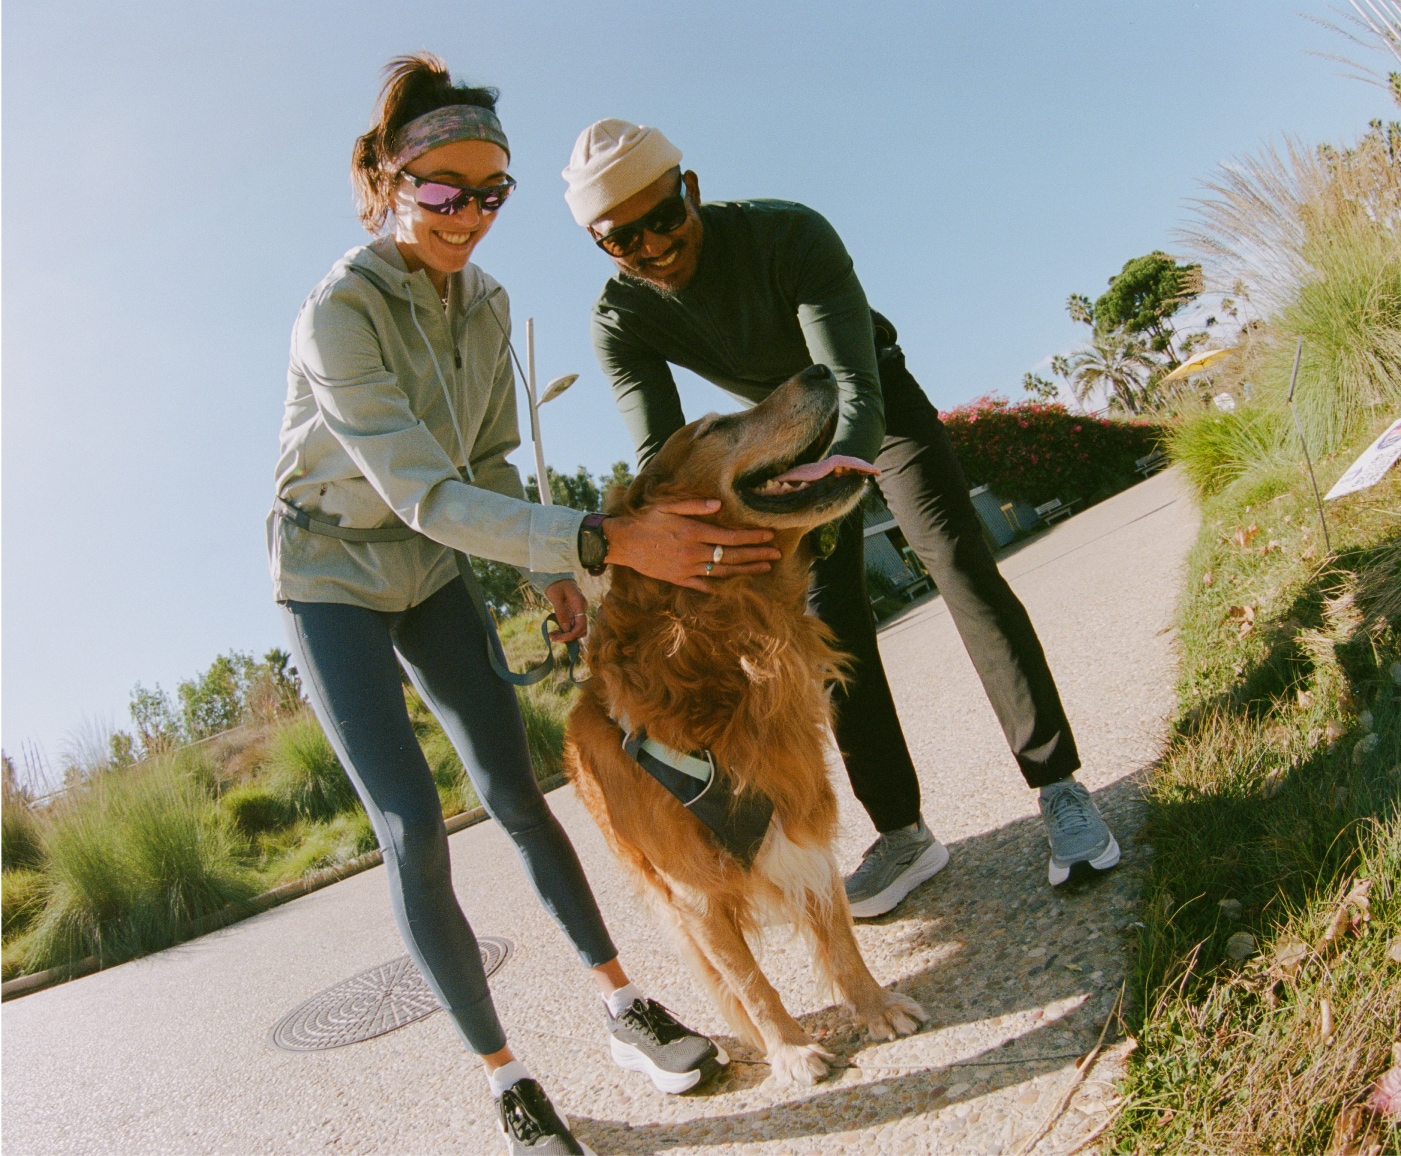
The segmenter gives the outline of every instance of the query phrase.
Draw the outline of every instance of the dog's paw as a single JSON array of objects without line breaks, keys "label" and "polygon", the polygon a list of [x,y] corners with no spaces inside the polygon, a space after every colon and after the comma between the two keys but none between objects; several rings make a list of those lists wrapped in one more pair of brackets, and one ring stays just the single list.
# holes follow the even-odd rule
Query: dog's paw
[{"label": "dog's paw", "polygon": [[835,1056],[816,1044],[798,1045],[780,1044],[769,1052],[767,1058],[770,1065],[772,1078],[781,1083],[792,1083],[810,1086],[829,1075],[831,1064],[836,1062]]},{"label": "dog's paw", "polygon": [[884,992],[883,1006],[873,1014],[859,1017],[861,1023],[868,1028],[873,1040],[887,1040],[915,1033],[929,1017],[921,1005],[909,997],[893,992]]}]

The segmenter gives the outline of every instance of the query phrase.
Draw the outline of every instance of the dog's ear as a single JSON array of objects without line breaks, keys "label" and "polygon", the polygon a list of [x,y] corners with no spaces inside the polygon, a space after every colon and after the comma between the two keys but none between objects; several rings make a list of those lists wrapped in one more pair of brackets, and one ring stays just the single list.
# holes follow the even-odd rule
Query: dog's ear
[{"label": "dog's ear", "polygon": [[610,493],[609,501],[617,505],[615,512],[635,512],[659,502],[702,496],[691,492],[687,485],[679,476],[691,455],[705,418],[686,426],[675,432],[634,479],[630,486],[616,496]]}]

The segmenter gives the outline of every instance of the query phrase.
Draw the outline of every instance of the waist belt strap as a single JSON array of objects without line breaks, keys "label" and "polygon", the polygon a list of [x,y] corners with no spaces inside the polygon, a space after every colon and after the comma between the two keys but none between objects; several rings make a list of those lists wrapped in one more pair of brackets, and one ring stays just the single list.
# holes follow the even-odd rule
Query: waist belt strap
[{"label": "waist belt strap", "polygon": [[746,869],[751,867],[769,827],[773,809],[772,801],[761,793],[749,791],[737,796],[731,778],[707,750],[703,759],[678,752],[646,736],[645,732],[638,730],[627,733],[623,746],[624,752],[698,818],[710,831],[718,843]]},{"label": "waist belt strap", "polygon": [[[552,613],[541,623],[541,632],[547,651],[546,658],[525,672],[517,673],[510,670],[491,614],[468,556],[458,551],[453,551],[460,577],[485,632],[487,657],[496,676],[516,686],[530,686],[544,679],[555,667],[549,631],[551,621],[559,625]],[[280,517],[309,532],[350,542],[365,543],[405,541],[424,536],[401,521],[398,525],[366,529],[343,527],[331,521],[313,516],[281,497],[275,499],[274,508]],[[575,682],[575,668],[579,659],[579,645],[576,640],[565,644],[569,660],[569,677]]]},{"label": "waist belt strap", "polygon": [[331,521],[313,516],[281,497],[275,499],[274,508],[281,517],[303,529],[313,533],[346,541],[363,543],[405,541],[421,536],[418,532],[400,521],[397,525],[367,529],[343,527]]}]

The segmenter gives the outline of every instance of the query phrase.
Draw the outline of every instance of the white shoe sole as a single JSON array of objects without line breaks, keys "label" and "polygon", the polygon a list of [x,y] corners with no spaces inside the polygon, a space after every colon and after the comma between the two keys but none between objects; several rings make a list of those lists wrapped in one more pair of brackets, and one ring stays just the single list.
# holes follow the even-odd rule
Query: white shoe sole
[{"label": "white shoe sole", "polygon": [[[624,1070],[646,1074],[658,1090],[668,1094],[680,1094],[691,1090],[709,1074],[711,1069],[708,1064],[696,1069],[679,1073],[666,1071],[658,1066],[639,1048],[610,1036],[610,1052],[615,1063]],[[726,1067],[731,1061],[722,1047],[715,1043],[716,1052],[715,1063],[719,1067]]]},{"label": "white shoe sole", "polygon": [[910,892],[942,870],[949,860],[949,852],[936,838],[933,843],[911,866],[886,888],[872,897],[850,904],[851,915],[856,918],[869,918],[882,915],[894,909]]},{"label": "white shoe sole", "polygon": [[[1097,857],[1091,860],[1077,862],[1088,862],[1089,866],[1097,871],[1107,870],[1117,865],[1120,859],[1121,852],[1116,840],[1111,834],[1110,842],[1104,851]],[[1069,879],[1073,869],[1077,864],[1060,864],[1052,857],[1049,864],[1048,876],[1051,886],[1058,886]]]}]

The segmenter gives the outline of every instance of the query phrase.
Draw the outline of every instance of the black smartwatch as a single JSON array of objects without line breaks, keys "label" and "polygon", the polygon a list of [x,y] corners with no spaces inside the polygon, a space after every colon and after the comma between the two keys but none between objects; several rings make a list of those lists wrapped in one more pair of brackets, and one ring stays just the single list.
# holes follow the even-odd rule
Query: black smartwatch
[{"label": "black smartwatch", "polygon": [[578,552],[581,563],[586,571],[592,576],[600,576],[605,572],[608,544],[603,525],[607,515],[595,513],[585,515],[578,532]]}]

